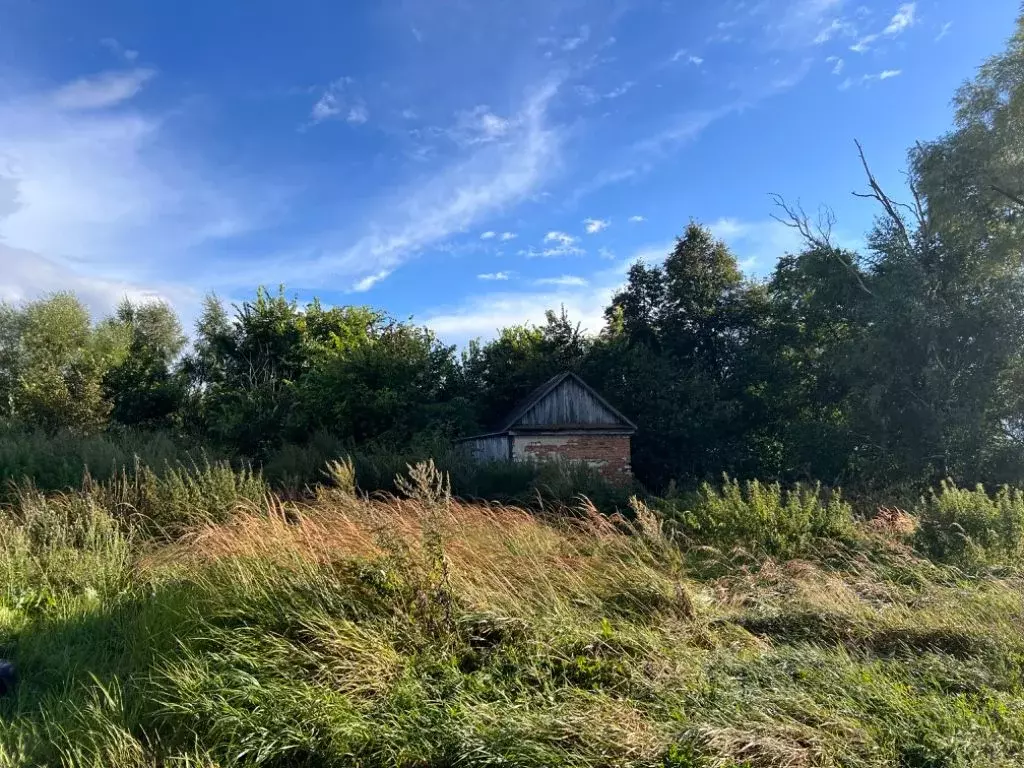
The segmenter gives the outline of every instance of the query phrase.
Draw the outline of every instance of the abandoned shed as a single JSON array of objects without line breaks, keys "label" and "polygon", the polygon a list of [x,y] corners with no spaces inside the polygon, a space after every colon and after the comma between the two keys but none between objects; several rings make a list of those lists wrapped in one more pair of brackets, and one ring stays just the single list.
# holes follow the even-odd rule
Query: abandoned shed
[{"label": "abandoned shed", "polygon": [[520,403],[493,432],[464,439],[459,443],[475,461],[521,461],[555,459],[584,462],[595,468],[608,479],[626,479],[631,475],[630,459],[631,437],[636,431],[635,425],[612,406],[575,373],[562,373],[542,384]]}]

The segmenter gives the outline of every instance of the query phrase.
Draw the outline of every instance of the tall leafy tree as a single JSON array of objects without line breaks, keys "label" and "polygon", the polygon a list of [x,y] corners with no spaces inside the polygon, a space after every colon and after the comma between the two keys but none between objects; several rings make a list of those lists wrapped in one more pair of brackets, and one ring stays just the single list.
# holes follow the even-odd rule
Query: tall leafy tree
[{"label": "tall leafy tree", "polygon": [[97,431],[106,426],[111,409],[103,384],[107,372],[122,363],[128,353],[129,333],[123,324],[109,319],[94,326],[87,308],[71,293],[58,293],[18,308],[6,307],[0,315],[0,342],[3,373],[0,377],[4,391],[8,416],[29,425],[54,430],[65,428],[85,432]]},{"label": "tall leafy tree", "polygon": [[662,265],[634,265],[625,288],[616,295],[606,313],[608,325],[601,350],[595,352],[591,376],[623,410],[637,420],[640,430],[634,442],[634,459],[638,473],[657,487],[673,479],[687,480],[743,467],[751,461],[741,437],[747,428],[748,399],[742,355],[756,320],[759,289],[744,282],[733,254],[704,227],[691,222]]},{"label": "tall leafy tree", "polygon": [[117,309],[113,320],[125,327],[130,335],[128,351],[124,359],[109,369],[104,378],[106,395],[112,406],[111,419],[125,425],[150,427],[169,426],[180,409],[184,392],[184,382],[175,370],[175,364],[186,342],[179,320],[171,307],[162,301],[137,304],[125,299]]}]

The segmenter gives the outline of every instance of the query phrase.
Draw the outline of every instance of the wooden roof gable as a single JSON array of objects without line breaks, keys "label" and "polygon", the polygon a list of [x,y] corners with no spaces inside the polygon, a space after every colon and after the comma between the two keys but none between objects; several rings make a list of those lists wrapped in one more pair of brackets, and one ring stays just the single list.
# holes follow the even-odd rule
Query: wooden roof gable
[{"label": "wooden roof gable", "polygon": [[553,377],[538,387],[512,410],[496,432],[501,433],[520,430],[542,431],[546,429],[587,428],[633,433],[636,429],[636,425],[616,409],[595,390],[575,373],[566,372]]}]

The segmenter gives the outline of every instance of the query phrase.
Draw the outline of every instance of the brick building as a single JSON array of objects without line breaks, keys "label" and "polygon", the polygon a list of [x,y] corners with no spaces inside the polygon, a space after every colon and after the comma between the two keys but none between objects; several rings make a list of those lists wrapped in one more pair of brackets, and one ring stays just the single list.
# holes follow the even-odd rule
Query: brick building
[{"label": "brick building", "polygon": [[512,411],[494,432],[464,439],[460,443],[475,461],[522,461],[559,459],[584,462],[595,468],[609,480],[627,480],[631,475],[630,459],[631,437],[637,428],[576,374],[565,372],[549,380],[535,390]]}]

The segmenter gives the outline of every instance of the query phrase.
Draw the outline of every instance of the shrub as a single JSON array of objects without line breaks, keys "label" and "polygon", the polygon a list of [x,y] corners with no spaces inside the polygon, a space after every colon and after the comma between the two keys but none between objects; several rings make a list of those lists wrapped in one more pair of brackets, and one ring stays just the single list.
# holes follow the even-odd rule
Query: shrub
[{"label": "shrub", "polygon": [[188,527],[203,523],[223,522],[241,505],[262,506],[270,490],[260,473],[245,465],[237,469],[226,462],[205,462],[189,466],[167,467],[161,475],[146,466],[137,465],[133,473],[125,472],[107,483],[87,486],[86,490],[108,508],[126,516],[136,517],[148,532],[173,536]]},{"label": "shrub", "polygon": [[21,487],[14,503],[0,513],[0,608],[5,604],[30,609],[47,606],[62,596],[96,598],[117,592],[126,587],[131,576],[132,538],[130,529],[121,525],[91,497],[79,494],[45,496],[32,487]]},{"label": "shrub", "polygon": [[7,492],[11,485],[31,481],[33,486],[43,491],[60,491],[78,489],[86,472],[95,480],[105,481],[131,470],[139,463],[152,467],[160,467],[191,463],[199,454],[180,445],[166,432],[144,432],[129,430],[100,435],[83,435],[71,432],[47,433],[0,424],[0,493]]},{"label": "shrub", "polygon": [[1024,491],[1003,486],[990,496],[980,484],[973,490],[958,487],[951,481],[943,481],[937,491],[933,489],[921,499],[915,510],[920,522],[915,541],[919,549],[936,560],[959,565],[974,565],[1018,562],[1024,552]]},{"label": "shrub", "polygon": [[702,484],[688,504],[675,500],[663,501],[658,505],[665,516],[687,537],[719,547],[741,546],[764,551],[772,555],[790,557],[805,553],[812,539],[824,537],[841,538],[849,532],[852,522],[852,509],[841,497],[839,491],[823,492],[820,486],[797,486],[784,490],[779,483],[767,484],[754,480],[743,483],[726,477],[720,490],[707,483]]}]

